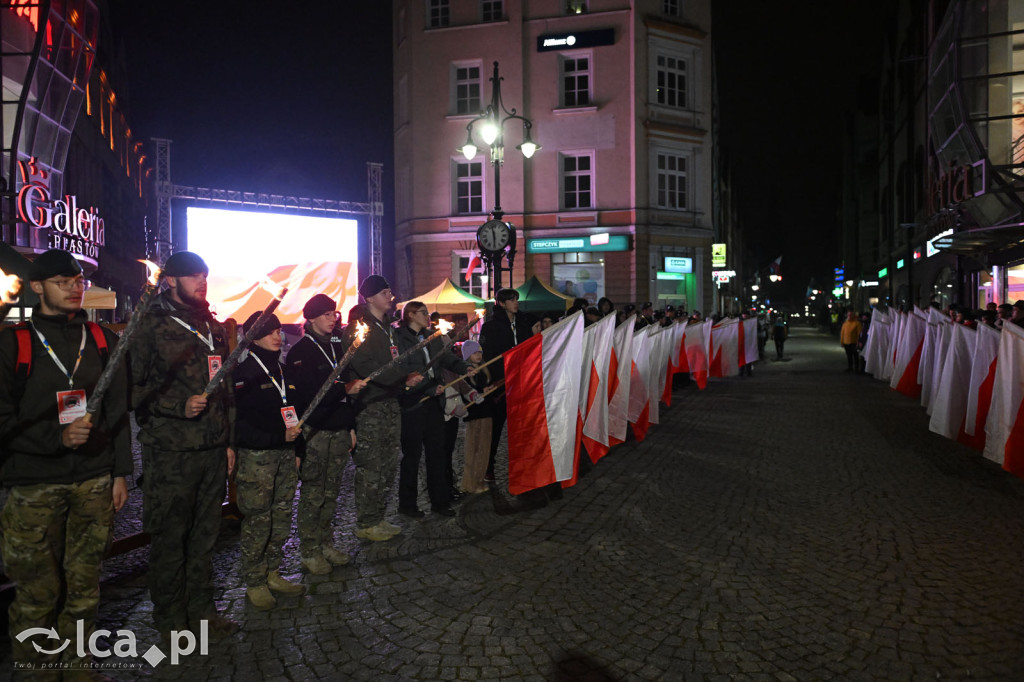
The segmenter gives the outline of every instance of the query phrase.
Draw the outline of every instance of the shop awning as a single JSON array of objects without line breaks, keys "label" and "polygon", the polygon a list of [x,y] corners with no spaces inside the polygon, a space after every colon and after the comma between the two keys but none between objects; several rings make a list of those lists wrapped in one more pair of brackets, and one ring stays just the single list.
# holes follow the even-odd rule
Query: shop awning
[{"label": "shop awning", "polygon": [[453,283],[450,278],[446,278],[435,288],[421,295],[412,298],[399,304],[399,307],[403,307],[411,301],[419,301],[427,305],[429,311],[445,314],[465,313],[470,316],[476,309],[485,307],[485,301],[465,291]]},{"label": "shop awning", "polygon": [[935,239],[933,245],[939,250],[959,255],[972,256],[979,256],[1021,246],[1024,242],[1024,222],[1004,225],[979,228],[961,231]]},{"label": "shop awning", "polygon": [[95,309],[112,310],[116,308],[116,293],[112,290],[94,285],[84,293],[83,302],[83,308],[88,309]]},{"label": "shop awning", "polygon": [[571,306],[574,299],[559,292],[552,287],[534,275],[522,285],[516,288],[520,295],[519,304],[519,310],[528,312],[549,311],[565,311]]}]

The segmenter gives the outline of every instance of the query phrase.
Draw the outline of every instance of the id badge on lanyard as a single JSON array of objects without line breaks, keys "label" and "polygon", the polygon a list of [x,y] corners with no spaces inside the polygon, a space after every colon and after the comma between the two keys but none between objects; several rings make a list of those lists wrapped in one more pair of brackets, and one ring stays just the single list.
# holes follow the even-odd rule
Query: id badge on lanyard
[{"label": "id badge on lanyard", "polygon": [[281,414],[286,428],[291,428],[298,425],[298,418],[296,410],[293,406],[286,406],[281,408]]},{"label": "id badge on lanyard", "polygon": [[68,424],[86,415],[87,401],[86,392],[83,388],[74,390],[60,391],[56,393],[59,423],[62,425]]},{"label": "id badge on lanyard", "polygon": [[208,380],[212,380],[212,379],[220,369],[222,365],[222,359],[220,355],[211,355],[207,357],[208,363],[208,369],[209,373]]},{"label": "id badge on lanyard", "polygon": [[397,346],[393,345],[390,346],[390,351],[392,359],[397,359],[399,356],[399,351]]}]

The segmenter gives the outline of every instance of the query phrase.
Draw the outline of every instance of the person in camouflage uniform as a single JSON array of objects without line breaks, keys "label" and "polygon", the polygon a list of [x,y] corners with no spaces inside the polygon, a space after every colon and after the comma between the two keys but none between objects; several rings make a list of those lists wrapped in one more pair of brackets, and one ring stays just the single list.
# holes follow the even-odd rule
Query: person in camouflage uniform
[{"label": "person in camouflage uniform", "polygon": [[[276,600],[272,592],[292,596],[304,595],[306,586],[288,581],[280,575],[279,569],[283,556],[283,546],[290,534],[293,505],[297,483],[295,442],[301,430],[298,425],[289,426],[285,419],[286,414],[297,421],[296,410],[290,401],[295,387],[287,384],[280,361],[281,345],[280,320],[272,314],[258,331],[246,357],[233,371],[236,412],[234,443],[237,448],[238,468],[236,479],[237,503],[243,515],[240,543],[241,575],[247,586],[247,598],[259,611],[276,607]],[[262,313],[256,311],[243,325],[244,332],[248,334]]]},{"label": "person in camouflage uniform", "polygon": [[[297,514],[297,522],[301,551],[300,563],[304,570],[316,575],[331,573],[332,567],[348,563],[349,555],[336,548],[333,523],[341,490],[342,478],[353,445],[354,409],[347,395],[357,393],[364,383],[356,380],[345,384],[340,381],[334,383],[303,426],[304,454],[299,474],[302,482]],[[344,342],[336,326],[338,321],[335,301],[323,294],[316,294],[304,306],[304,335],[289,351],[287,361],[287,376],[294,385],[295,403],[300,414],[304,414],[316,394],[341,360],[349,343]]]},{"label": "person in camouflage uniform", "polygon": [[[401,528],[385,520],[388,487],[395,477],[398,460],[401,415],[397,397],[408,386],[415,386],[423,380],[423,375],[408,372],[398,364],[366,384],[360,394],[357,406],[357,423],[360,443],[354,455],[355,468],[355,502],[357,518],[356,537],[373,541],[386,541],[401,532]],[[362,379],[391,361],[399,353],[389,314],[394,298],[386,280],[378,275],[371,275],[362,282],[358,290],[365,302],[363,321],[369,329],[366,337],[352,358],[351,367],[355,376]]]},{"label": "person in camouflage uniform", "polygon": [[[30,670],[16,667],[15,674],[31,679],[61,679],[61,670],[39,671],[40,664],[65,664],[64,679],[92,679],[90,661],[78,659],[77,624],[81,620],[86,639],[93,633],[100,592],[100,566],[110,533],[113,513],[127,502],[126,478],[132,471],[125,367],[115,369],[113,381],[92,421],[79,417],[62,426],[58,414],[58,392],[76,389],[91,395],[105,363],[93,334],[99,327],[87,328],[81,307],[85,287],[80,266],[70,253],[53,249],[38,256],[29,274],[31,289],[41,297],[24,337],[31,347],[31,367],[17,371],[19,341],[13,328],[0,332],[0,448],[3,452],[0,480],[10,490],[0,518],[2,556],[7,576],[16,583],[16,592],[8,613],[12,658],[16,666],[35,666]],[[31,628],[55,629],[58,639],[38,635],[19,641],[16,636]],[[117,344],[116,334],[102,329],[108,350]],[[34,647],[55,651],[66,643],[60,654],[47,655]]]},{"label": "person in camouflage uniform", "polygon": [[156,628],[168,639],[171,631],[199,630],[201,620],[208,620],[210,638],[215,642],[237,631],[238,625],[217,614],[213,599],[212,556],[219,529],[227,475],[234,464],[235,453],[229,443],[234,412],[231,381],[223,382],[207,398],[202,395],[213,369],[229,354],[225,328],[212,317],[206,299],[208,269],[202,258],[188,251],[172,254],[163,270],[168,289],[155,297],[149,313],[139,326],[132,354],[133,405],[140,428],[139,439],[143,447],[143,529],[151,535],[149,582]]}]

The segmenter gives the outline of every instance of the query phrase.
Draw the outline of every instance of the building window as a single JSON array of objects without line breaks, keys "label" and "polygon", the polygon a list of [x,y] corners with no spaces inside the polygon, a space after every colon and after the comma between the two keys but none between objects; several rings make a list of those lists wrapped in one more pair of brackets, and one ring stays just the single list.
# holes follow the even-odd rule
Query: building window
[{"label": "building window", "polygon": [[452,68],[452,105],[449,110],[455,114],[479,114],[481,110],[481,81],[480,76],[481,68],[478,62],[477,64],[454,64]]},{"label": "building window", "polygon": [[562,100],[561,104],[565,107],[580,107],[590,105],[591,99],[590,95],[591,79],[590,66],[591,62],[589,54],[581,56],[566,56],[561,59],[561,76],[562,86],[561,90]]},{"label": "building window", "polygon": [[494,22],[503,20],[503,0],[480,0],[481,22]]},{"label": "building window", "polygon": [[675,16],[677,17],[681,15],[681,0],[663,0],[663,12],[669,16]]},{"label": "building window", "polygon": [[562,163],[562,208],[566,210],[587,209],[593,208],[593,158],[591,154],[582,154],[576,155],[565,154],[561,155]]},{"label": "building window", "polygon": [[450,11],[449,0],[427,0],[427,13],[428,27],[433,28],[447,27],[450,23]]},{"label": "building window", "polygon": [[455,185],[454,192],[455,214],[475,215],[483,213],[483,162],[455,162]]},{"label": "building window", "polygon": [[661,208],[684,210],[688,207],[687,198],[687,175],[688,159],[684,156],[658,152],[656,176],[657,188],[656,205]]},{"label": "building window", "polygon": [[[476,251],[452,251],[452,279],[458,286],[471,294],[480,298],[487,298],[486,268]],[[473,263],[473,269],[467,282],[466,275],[471,263]]]},{"label": "building window", "polygon": [[656,103],[663,105],[682,108],[687,108],[687,64],[685,60],[679,57],[659,54],[656,58]]},{"label": "building window", "polygon": [[564,7],[565,14],[569,15],[585,13],[588,9],[588,0],[563,0],[565,4]]}]

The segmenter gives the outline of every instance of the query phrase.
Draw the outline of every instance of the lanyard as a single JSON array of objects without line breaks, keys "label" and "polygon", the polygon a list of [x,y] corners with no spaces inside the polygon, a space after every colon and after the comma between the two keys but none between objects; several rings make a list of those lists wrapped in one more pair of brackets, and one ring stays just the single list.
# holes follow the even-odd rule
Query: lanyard
[{"label": "lanyard", "polygon": [[[254,353],[250,353],[250,356],[258,363],[279,393],[281,397],[282,404],[287,405],[286,392],[286,387],[282,374],[280,385],[271,374],[268,369],[258,356]],[[280,363],[278,363],[278,367],[280,370]]]},{"label": "lanyard", "polygon": [[517,345],[518,344],[516,324],[516,320],[517,319],[513,318],[510,323],[512,333],[514,342],[513,345]]},{"label": "lanyard", "polygon": [[80,346],[75,364],[73,369],[70,373],[68,371],[52,349],[45,337],[34,325],[33,329],[49,355],[57,366],[68,378],[69,389],[74,387],[74,376],[78,369],[83,356],[86,339],[86,333],[84,325],[81,329],[82,336]]},{"label": "lanyard", "polygon": [[337,360],[333,344],[328,341],[328,346],[331,351],[331,355],[328,356],[322,345],[310,336],[307,336],[321,352],[331,365],[333,370],[337,365]]},{"label": "lanyard", "polygon": [[212,331],[208,326],[208,337],[201,334],[193,327],[175,316],[170,316],[172,319],[195,335],[198,338],[208,347],[212,353],[214,349],[214,345]]},{"label": "lanyard", "polygon": [[[427,363],[428,370],[427,371],[427,376],[433,378],[434,376],[433,368],[430,365],[431,361],[431,357],[428,348],[429,344],[423,347],[423,352],[425,356]],[[417,337],[422,341],[424,338],[421,331],[421,334]]]},{"label": "lanyard", "polygon": [[384,326],[374,318],[374,323],[388,336],[390,345],[394,347],[393,331],[390,325]]}]

